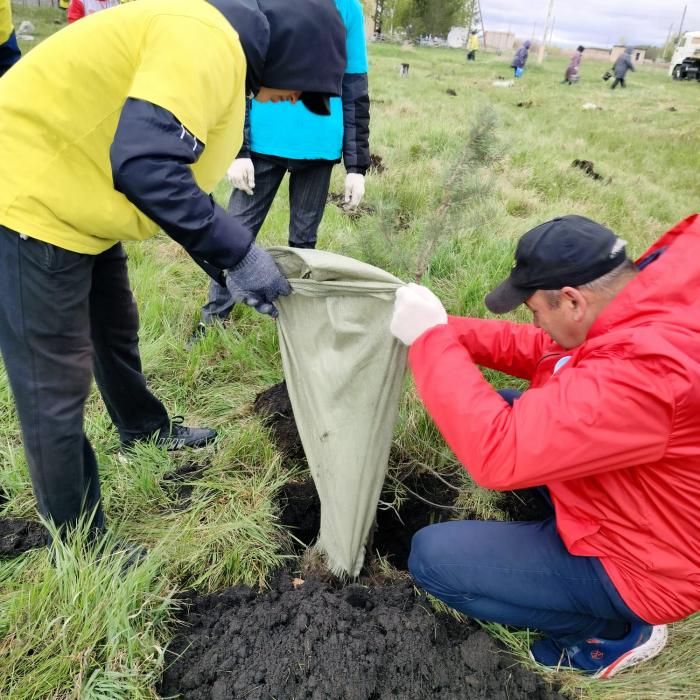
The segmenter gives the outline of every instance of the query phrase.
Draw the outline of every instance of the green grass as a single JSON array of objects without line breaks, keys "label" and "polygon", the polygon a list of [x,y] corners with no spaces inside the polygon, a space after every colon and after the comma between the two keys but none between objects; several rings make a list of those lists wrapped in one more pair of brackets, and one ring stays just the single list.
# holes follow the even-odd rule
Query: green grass
[{"label": "green grass", "polygon": [[[219,446],[191,455],[168,455],[147,446],[134,450],[126,464],[117,457],[118,440],[97,393],[89,400],[86,428],[98,455],[110,535],[149,546],[148,559],[127,576],[118,576],[119,558],[98,559],[75,543],[64,549],[54,569],[46,552],[34,552],[0,564],[0,696],[11,698],[67,697],[152,698],[165,647],[174,633],[172,596],[182,589],[214,590],[239,582],[263,586],[268,573],[288,557],[289,537],[276,522],[275,493],[289,477],[258,419],[250,415],[250,405],[257,392],[282,378],[274,324],[246,309],[236,311],[230,328],[215,330],[188,354],[183,345],[206,298],[207,280],[181,249],[164,235],[129,247],[131,279],[141,312],[141,348],[145,371],[152,388],[174,414],[183,413],[191,424],[209,424],[221,431]],[[424,244],[434,241],[424,281],[442,296],[450,312],[483,316],[483,294],[509,271],[515,240],[530,227],[557,214],[578,213],[605,223],[630,242],[631,253],[637,254],[675,222],[696,210],[700,149],[697,121],[700,86],[670,81],[662,70],[648,65],[629,76],[629,88],[613,93],[599,77],[607,65],[583,59],[581,84],[571,87],[559,85],[567,59],[532,65],[512,89],[491,86],[498,75],[509,76],[508,57],[479,53],[477,63],[467,65],[461,50],[407,50],[383,44],[371,47],[372,150],[383,157],[387,171],[367,177],[367,200],[378,212],[353,222],[329,204],[320,233],[319,246],[385,266],[390,271],[409,278]],[[700,697],[700,666],[695,658],[700,639],[700,617],[672,625],[669,649],[658,659],[613,681],[592,683],[572,676],[566,682],[575,697],[615,700]],[[7,380],[0,373],[0,481],[11,497],[0,514],[33,516],[34,504]],[[433,469],[454,470],[456,464],[407,382],[396,434],[397,448]],[[495,139],[500,159],[462,172],[458,185],[460,205],[443,218],[435,218],[454,169],[461,167],[473,124],[483,122],[485,113],[496,115]],[[185,510],[173,509],[173,493],[161,477],[192,459],[206,467]],[[286,243],[287,199],[284,185],[259,238],[266,245]],[[16,24],[28,17],[37,24],[39,38],[56,29],[62,12],[13,6]],[[486,515],[494,513],[491,495],[472,484],[466,476],[460,502]],[[488,626],[522,656],[528,635]],[[574,158],[590,160],[609,183],[594,181],[569,165]],[[339,166],[333,176],[332,191],[342,191],[343,171]],[[410,62],[410,77],[400,79],[397,68],[400,62]],[[222,182],[215,194],[225,204],[229,187]],[[489,372],[497,387],[513,381]],[[589,113],[580,107],[590,101],[603,108]],[[515,106],[531,100],[529,109]]]}]

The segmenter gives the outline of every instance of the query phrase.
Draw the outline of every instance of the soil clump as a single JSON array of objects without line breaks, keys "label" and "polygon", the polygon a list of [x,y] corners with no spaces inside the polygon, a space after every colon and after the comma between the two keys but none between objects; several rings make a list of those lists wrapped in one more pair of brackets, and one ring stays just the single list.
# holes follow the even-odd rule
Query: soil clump
[{"label": "soil clump", "polygon": [[489,700],[565,700],[542,677],[518,664],[495,639],[475,625],[462,622],[447,614],[435,614],[424,596],[416,595],[411,585],[402,581],[379,589],[354,585],[335,590],[317,581],[294,582],[286,575],[279,575],[269,591],[260,594],[242,585],[189,601],[183,620],[187,625],[171,645],[158,693],[167,698],[178,694],[189,700],[267,700],[274,697],[278,700],[377,700],[392,697],[414,700],[461,700],[465,698]]},{"label": "soil clump", "polygon": [[46,546],[48,542],[47,532],[42,524],[35,521],[19,518],[2,518],[0,522],[0,558],[10,558],[15,557],[30,550]]},{"label": "soil clump", "polygon": [[370,153],[370,164],[368,170],[375,173],[380,174],[384,172],[387,168],[383,161],[383,157],[375,153]]},{"label": "soil clump", "polygon": [[571,164],[571,167],[578,168],[582,170],[586,174],[590,177],[595,180],[604,180],[603,176],[594,170],[594,164],[592,161],[575,159]]},{"label": "soil clump", "polygon": [[374,207],[364,202],[362,202],[354,209],[348,207],[345,202],[344,195],[341,193],[328,192],[327,201],[334,204],[345,214],[352,220],[356,220],[365,215],[374,215],[376,211]]}]

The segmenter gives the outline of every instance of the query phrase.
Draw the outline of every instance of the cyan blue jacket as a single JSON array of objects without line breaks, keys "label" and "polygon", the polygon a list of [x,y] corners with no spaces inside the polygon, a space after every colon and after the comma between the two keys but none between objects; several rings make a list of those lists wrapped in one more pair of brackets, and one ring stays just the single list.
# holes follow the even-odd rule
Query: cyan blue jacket
[{"label": "cyan blue jacket", "polygon": [[362,6],[358,0],[334,0],[346,28],[346,44],[347,62],[342,89],[342,98],[331,98],[331,116],[315,116],[301,104],[249,102],[243,146],[238,157],[249,157],[251,153],[297,159],[319,159],[337,162],[342,156],[347,172],[365,173],[369,165],[369,101],[367,75],[367,57]]}]

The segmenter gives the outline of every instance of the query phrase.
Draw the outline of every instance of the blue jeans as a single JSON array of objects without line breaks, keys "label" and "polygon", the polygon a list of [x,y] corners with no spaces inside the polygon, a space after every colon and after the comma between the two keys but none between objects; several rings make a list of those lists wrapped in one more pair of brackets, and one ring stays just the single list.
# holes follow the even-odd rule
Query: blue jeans
[{"label": "blue jeans", "polygon": [[[315,248],[318,228],[323,218],[334,162],[326,160],[297,160],[252,154],[255,174],[255,187],[251,196],[240,190],[233,190],[229,205],[229,212],[236,216],[256,237],[263,224],[285,174],[290,172],[289,187],[290,219],[289,228],[289,246],[301,248]],[[202,308],[202,323],[210,323],[215,319],[226,320],[233,307],[228,290],[213,280],[210,284],[208,302]]]},{"label": "blue jeans", "polygon": [[607,637],[625,623],[644,623],[622,600],[597,558],[570,555],[556,531],[555,518],[539,522],[453,521],[424,527],[414,535],[409,560],[410,573],[421,587],[453,608],[475,619],[540,630],[564,646],[570,646],[590,637]]}]

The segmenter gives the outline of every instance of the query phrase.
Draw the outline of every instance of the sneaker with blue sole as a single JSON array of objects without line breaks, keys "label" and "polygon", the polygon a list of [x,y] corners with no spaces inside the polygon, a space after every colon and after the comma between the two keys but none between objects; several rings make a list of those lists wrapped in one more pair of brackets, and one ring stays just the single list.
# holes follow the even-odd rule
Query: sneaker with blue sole
[{"label": "sneaker with blue sole", "polygon": [[596,678],[610,678],[622,671],[657,656],[666,645],[668,635],[666,625],[651,625],[638,623],[631,625],[629,633],[620,639],[614,640],[591,638],[571,647],[563,647],[551,639],[542,639],[531,646],[530,655],[534,661],[548,668],[556,670],[575,670],[582,671]]}]

